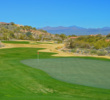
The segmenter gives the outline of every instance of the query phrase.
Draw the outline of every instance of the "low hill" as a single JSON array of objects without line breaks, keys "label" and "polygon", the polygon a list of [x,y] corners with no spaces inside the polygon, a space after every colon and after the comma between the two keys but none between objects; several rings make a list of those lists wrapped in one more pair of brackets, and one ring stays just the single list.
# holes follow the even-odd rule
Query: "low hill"
[{"label": "low hill", "polygon": [[32,27],[27,25],[25,26],[13,23],[14,22],[8,23],[4,22],[0,22],[0,40],[6,40],[15,39],[19,39],[34,40],[43,40],[44,38],[48,40],[50,40],[54,35],[51,34],[44,30],[40,29],[39,30],[34,27]]}]

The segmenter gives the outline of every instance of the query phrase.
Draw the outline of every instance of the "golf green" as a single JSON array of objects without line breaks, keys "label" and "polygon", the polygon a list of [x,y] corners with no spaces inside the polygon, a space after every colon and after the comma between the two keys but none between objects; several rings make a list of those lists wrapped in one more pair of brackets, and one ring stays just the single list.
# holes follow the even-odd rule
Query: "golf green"
[{"label": "golf green", "polygon": [[101,88],[110,89],[110,61],[102,60],[93,59],[81,58],[53,58],[49,59],[34,59],[24,60],[21,62],[27,65],[35,68],[40,69],[46,72],[51,76],[56,79],[70,83],[82,85],[94,87]]}]

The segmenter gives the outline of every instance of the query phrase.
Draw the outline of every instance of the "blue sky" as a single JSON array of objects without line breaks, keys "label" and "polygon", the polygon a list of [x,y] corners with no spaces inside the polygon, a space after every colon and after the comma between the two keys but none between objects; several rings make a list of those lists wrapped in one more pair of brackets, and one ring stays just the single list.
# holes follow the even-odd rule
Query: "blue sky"
[{"label": "blue sky", "polygon": [[26,25],[30,25],[34,27],[41,27],[50,26],[54,27],[59,26],[72,26],[74,25],[87,28],[93,28],[110,27],[110,0],[0,0],[0,22],[14,22],[18,24]]}]

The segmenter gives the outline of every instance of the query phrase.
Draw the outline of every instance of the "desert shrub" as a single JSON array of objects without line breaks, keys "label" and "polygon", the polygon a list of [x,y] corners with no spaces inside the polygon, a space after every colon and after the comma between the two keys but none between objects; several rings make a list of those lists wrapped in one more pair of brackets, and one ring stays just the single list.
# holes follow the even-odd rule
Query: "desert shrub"
[{"label": "desert shrub", "polygon": [[109,56],[110,56],[110,53],[106,54]]},{"label": "desert shrub", "polygon": [[105,49],[109,54],[110,52],[110,47],[108,47],[106,48]]},{"label": "desert shrub", "polygon": [[32,35],[32,33],[31,32],[27,32],[26,35],[27,37],[28,35],[28,37]]},{"label": "desert shrub", "polygon": [[97,51],[97,55],[100,56],[105,56],[107,53],[107,51]]},{"label": "desert shrub", "polygon": [[76,52],[76,49],[72,49],[71,52]]},{"label": "desert shrub", "polygon": [[70,44],[71,43],[67,42],[64,44],[66,48],[69,48]]},{"label": "desert shrub", "polygon": [[76,50],[76,53],[80,53],[81,51],[80,50]]},{"label": "desert shrub", "polygon": [[108,53],[110,53],[110,50],[107,50]]},{"label": "desert shrub", "polygon": [[60,51],[66,52],[66,50],[62,50]]},{"label": "desert shrub", "polygon": [[90,48],[90,44],[88,43],[81,43],[80,48],[85,48],[89,49]]},{"label": "desert shrub", "polygon": [[89,50],[84,50],[83,53],[85,54],[89,54]]},{"label": "desert shrub", "polygon": [[75,48],[76,47],[75,43],[71,41],[70,44],[70,48]]},{"label": "desert shrub", "polygon": [[110,33],[105,37],[110,38]]},{"label": "desert shrub", "polygon": [[93,54],[97,54],[97,50],[91,50],[90,53]]},{"label": "desert shrub", "polygon": [[60,40],[56,42],[59,43],[57,44],[64,42]]}]

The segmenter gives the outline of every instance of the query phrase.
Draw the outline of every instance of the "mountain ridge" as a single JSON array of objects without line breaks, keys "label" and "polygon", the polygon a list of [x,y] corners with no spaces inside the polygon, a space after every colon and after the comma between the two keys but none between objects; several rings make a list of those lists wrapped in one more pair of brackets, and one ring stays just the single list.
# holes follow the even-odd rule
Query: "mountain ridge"
[{"label": "mountain ridge", "polygon": [[99,34],[106,35],[110,33],[110,27],[96,28],[85,28],[77,26],[73,25],[75,26],[64,27],[64,26],[53,27],[49,26],[41,28],[42,29],[43,29],[50,33],[55,34],[59,34],[63,33],[67,35],[73,35],[71,34],[80,35],[86,35],[95,34]]}]

